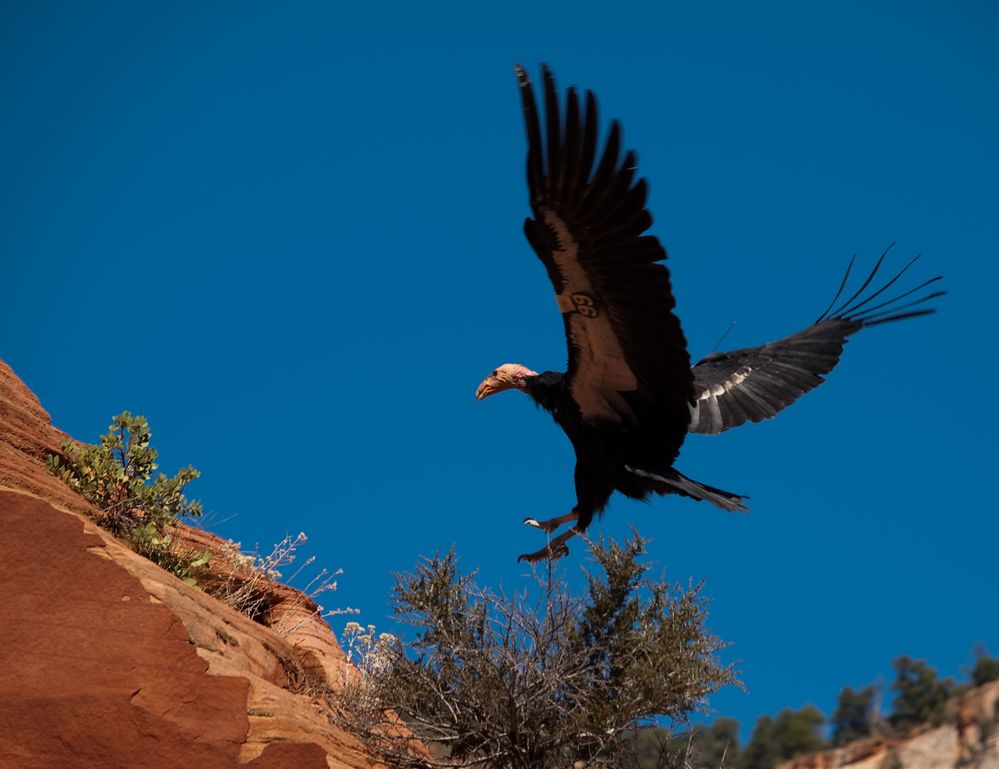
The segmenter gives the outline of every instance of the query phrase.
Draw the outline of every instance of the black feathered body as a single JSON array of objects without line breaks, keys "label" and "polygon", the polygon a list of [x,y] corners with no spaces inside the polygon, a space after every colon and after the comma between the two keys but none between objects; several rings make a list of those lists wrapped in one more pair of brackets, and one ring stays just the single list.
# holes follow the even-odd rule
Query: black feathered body
[{"label": "black feathered body", "polygon": [[556,372],[546,372],[528,380],[525,392],[542,408],[550,414],[572,443],[576,457],[575,482],[577,499],[576,510],[580,529],[585,529],[596,515],[602,513],[615,490],[633,499],[644,500],[652,493],[674,491],[658,482],[631,472],[627,468],[638,468],[661,475],[668,475],[686,434],[686,424],[679,423],[644,399],[631,393],[623,394],[636,420],[629,423],[590,424],[583,419],[578,405],[568,391],[565,374]]}]

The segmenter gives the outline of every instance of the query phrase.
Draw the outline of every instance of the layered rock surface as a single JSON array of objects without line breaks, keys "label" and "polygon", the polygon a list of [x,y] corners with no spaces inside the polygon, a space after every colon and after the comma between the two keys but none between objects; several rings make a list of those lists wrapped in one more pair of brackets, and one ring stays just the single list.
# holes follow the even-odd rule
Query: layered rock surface
[{"label": "layered rock surface", "polygon": [[[255,622],[142,558],[87,519],[91,506],[46,471],[45,460],[68,437],[54,427],[38,400],[4,362],[0,363],[0,575],[8,595],[0,624],[0,769],[145,769],[248,767],[255,769],[366,769],[378,765],[354,738],[330,725],[315,694],[350,674],[350,667],[310,598],[281,584],[262,583],[266,625]],[[174,534],[178,546],[214,550],[211,571],[202,581],[252,578],[245,565],[225,558],[225,543],[207,532],[182,527]]]},{"label": "layered rock surface", "polygon": [[999,714],[999,680],[968,691],[956,701],[945,723],[937,727],[925,727],[904,738],[871,738],[858,740],[841,748],[805,755],[779,765],[776,769],[999,769],[999,730],[996,726]]}]

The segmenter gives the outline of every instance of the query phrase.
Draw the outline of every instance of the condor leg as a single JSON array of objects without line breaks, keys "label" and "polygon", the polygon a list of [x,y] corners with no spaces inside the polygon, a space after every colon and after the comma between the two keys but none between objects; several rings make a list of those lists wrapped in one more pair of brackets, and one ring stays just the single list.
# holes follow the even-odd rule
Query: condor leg
[{"label": "condor leg", "polygon": [[530,526],[540,529],[548,533],[552,533],[566,523],[578,521],[578,513],[574,510],[564,515],[542,521],[529,517],[524,519],[523,523]]}]

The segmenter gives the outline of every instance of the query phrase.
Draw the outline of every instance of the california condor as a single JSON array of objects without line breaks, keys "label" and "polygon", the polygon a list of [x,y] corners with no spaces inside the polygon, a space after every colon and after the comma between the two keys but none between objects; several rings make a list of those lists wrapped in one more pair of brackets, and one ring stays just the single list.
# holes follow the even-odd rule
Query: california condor
[{"label": "california condor", "polygon": [[543,65],[545,119],[542,125],[530,79],[519,64],[516,69],[524,110],[528,142],[527,177],[533,216],[524,222],[526,238],[547,269],[563,319],[568,349],[568,371],[537,373],[520,364],[502,364],[478,386],[477,400],[509,388],[524,391],[562,427],[576,451],[576,504],[568,514],[544,521],[528,518],[524,522],[550,533],[567,523],[574,524],[539,551],[519,557],[531,562],[567,554],[566,540],[586,530],[595,515],[602,512],[615,490],[635,499],[672,493],[707,501],[726,510],[745,511],[746,497],[696,482],[672,467],[688,432],[716,434],[733,427],[770,418],[820,383],[838,362],[847,338],[865,327],[932,313],[932,308],[910,309],[945,293],[937,291],[900,303],[941,278],[935,277],[888,299],[880,297],[903,276],[912,262],[884,284],[867,292],[885,257],[884,253],[858,290],[841,303],[850,268],[829,308],[811,325],[797,333],[759,347],[709,355],[693,367],[674,305],[665,251],[656,236],[645,234],[653,221],[645,205],[647,190],[645,179],[635,180],[636,158],[632,151],[621,155],[621,128],[615,120],[599,156],[597,104],[591,91],[581,100],[574,87],[568,90],[563,121],[553,74]]}]

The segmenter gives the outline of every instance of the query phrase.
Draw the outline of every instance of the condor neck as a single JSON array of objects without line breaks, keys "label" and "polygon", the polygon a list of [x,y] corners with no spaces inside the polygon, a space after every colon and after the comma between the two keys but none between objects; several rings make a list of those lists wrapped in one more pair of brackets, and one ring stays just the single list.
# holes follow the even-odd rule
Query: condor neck
[{"label": "condor neck", "polygon": [[526,378],[523,390],[540,406],[550,413],[554,413],[562,397],[564,374],[557,372],[546,372],[532,376]]}]

